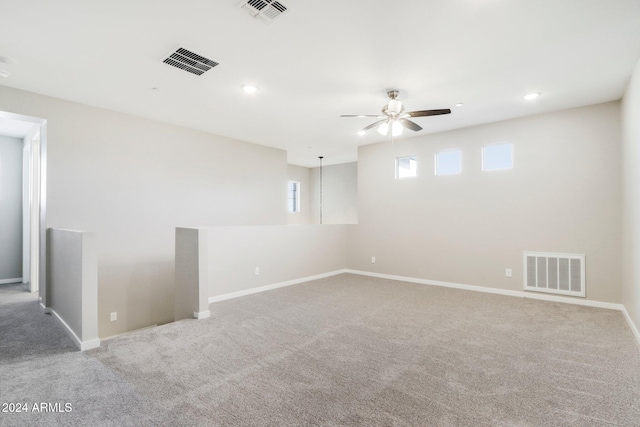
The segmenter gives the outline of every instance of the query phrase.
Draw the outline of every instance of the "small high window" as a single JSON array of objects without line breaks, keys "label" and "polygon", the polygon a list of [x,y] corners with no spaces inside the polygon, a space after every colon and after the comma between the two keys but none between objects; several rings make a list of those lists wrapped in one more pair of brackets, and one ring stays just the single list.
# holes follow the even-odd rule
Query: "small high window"
[{"label": "small high window", "polygon": [[461,156],[462,154],[460,150],[447,150],[449,151],[435,152],[435,175],[448,175],[457,174],[461,173]]},{"label": "small high window", "polygon": [[416,156],[409,156],[407,157],[400,157],[396,159],[396,178],[400,178],[417,177],[417,160]]},{"label": "small high window", "polygon": [[288,186],[288,211],[293,213],[300,212],[300,183],[295,181],[289,181]]},{"label": "small high window", "polygon": [[482,171],[513,169],[513,149],[511,143],[499,143],[497,144],[484,145],[482,148]]}]

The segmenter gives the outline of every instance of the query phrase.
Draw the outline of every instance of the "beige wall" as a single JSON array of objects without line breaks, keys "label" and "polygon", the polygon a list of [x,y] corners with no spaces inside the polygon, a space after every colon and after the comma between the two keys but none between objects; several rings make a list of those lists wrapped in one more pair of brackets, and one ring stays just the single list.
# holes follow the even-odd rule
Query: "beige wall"
[{"label": "beige wall", "polygon": [[[311,170],[308,168],[289,164],[287,168],[289,181],[296,181],[300,183],[300,212],[292,213],[288,212],[287,215],[288,224],[312,224],[311,201],[312,196],[311,175]],[[284,191],[287,191],[286,186]]]},{"label": "beige wall", "polygon": [[[173,320],[174,238],[175,226],[286,224],[286,191],[287,173],[286,152],[123,114],[0,86],[0,110],[48,119],[48,226],[52,227],[95,231],[97,236],[99,287],[99,332],[102,337]],[[109,322],[109,312],[118,311],[118,322]]]},{"label": "beige wall", "polygon": [[623,131],[622,168],[622,186],[623,190],[622,217],[622,234],[623,238],[622,259],[622,301],[637,328],[640,327],[640,61],[636,67],[622,102],[622,127]]},{"label": "beige wall", "polygon": [[[346,268],[347,225],[303,225],[297,226],[208,227],[208,240],[207,248],[209,292],[209,297],[217,297],[267,286],[342,270]],[[260,270],[258,275],[254,274],[256,266]]]},{"label": "beige wall", "polygon": [[[617,303],[621,300],[620,279],[621,230],[620,223],[620,119],[619,102],[608,103],[403,140],[395,144],[385,143],[360,147],[358,169],[359,226],[351,228],[348,268],[388,274],[509,290],[523,290],[522,252],[527,250],[586,254],[587,299]],[[514,169],[506,171],[481,172],[481,148],[484,144],[511,141],[514,148]],[[463,172],[459,175],[434,177],[434,151],[453,148],[462,149]],[[418,178],[394,180],[395,156],[418,155]],[[513,278],[505,277],[505,268],[513,268]],[[371,263],[371,256],[376,256],[376,264]]]},{"label": "beige wall", "polygon": [[[358,189],[357,185],[358,179],[358,163],[354,162],[335,165],[324,166],[322,172],[322,224],[358,224],[358,207],[357,203]],[[312,192],[311,199],[312,224],[320,224],[320,167],[311,169]]]}]

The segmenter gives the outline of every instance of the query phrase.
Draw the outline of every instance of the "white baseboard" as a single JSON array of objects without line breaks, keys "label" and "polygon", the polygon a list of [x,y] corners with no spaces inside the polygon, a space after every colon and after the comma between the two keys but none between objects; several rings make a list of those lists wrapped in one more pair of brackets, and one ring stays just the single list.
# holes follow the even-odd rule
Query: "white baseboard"
[{"label": "white baseboard", "polygon": [[79,351],[84,351],[100,347],[100,339],[98,338],[86,341],[81,341],[75,333],[63,319],[52,309],[48,309],[51,314],[58,322],[73,340],[75,345],[81,350]]},{"label": "white baseboard", "polygon": [[0,279],[0,285],[3,284],[22,283],[22,277],[18,278],[2,279]]},{"label": "white baseboard", "polygon": [[211,313],[209,310],[205,310],[207,311],[195,312],[193,313],[194,318],[199,320],[203,319],[208,318],[210,317]]},{"label": "white baseboard", "polygon": [[631,318],[625,307],[623,305],[622,311],[637,341],[639,347],[640,349],[640,333],[635,324]]},{"label": "white baseboard", "polygon": [[573,298],[520,291],[505,290],[474,285],[461,284],[408,277],[354,270],[346,269],[347,273],[387,279],[421,284],[446,287],[488,293],[550,301],[608,309],[623,310],[622,304],[611,303],[596,301]]},{"label": "white baseboard", "polygon": [[101,338],[100,341],[103,342],[116,338],[138,332],[158,327],[158,326],[159,325],[156,324],[148,326],[141,328],[132,330],[116,334],[106,337]]},{"label": "white baseboard", "polygon": [[45,314],[50,314],[51,312],[51,311],[50,307],[46,307],[43,302],[42,297],[40,297],[38,298],[40,307],[42,308]]},{"label": "white baseboard", "polygon": [[98,348],[100,347],[101,341],[99,338],[95,338],[95,339],[84,341],[81,344],[80,351],[85,351],[93,349]]},{"label": "white baseboard", "polygon": [[311,281],[329,277],[348,272],[347,270],[343,269],[325,273],[292,280],[264,286],[249,289],[207,298],[209,304],[230,299],[266,291]]}]

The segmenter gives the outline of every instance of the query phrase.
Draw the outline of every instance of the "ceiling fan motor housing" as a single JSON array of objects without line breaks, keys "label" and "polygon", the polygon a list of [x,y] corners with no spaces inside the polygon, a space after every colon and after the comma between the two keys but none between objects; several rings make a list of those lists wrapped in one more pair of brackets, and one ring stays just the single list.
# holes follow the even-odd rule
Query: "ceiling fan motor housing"
[{"label": "ceiling fan motor housing", "polygon": [[393,89],[386,92],[390,100],[387,106],[383,107],[383,113],[393,120],[398,116],[404,111],[402,103],[398,98],[399,94],[398,90]]},{"label": "ceiling fan motor housing", "polygon": [[389,114],[395,116],[399,115],[402,111],[403,110],[401,101],[396,99],[391,99],[388,104],[387,109]]}]

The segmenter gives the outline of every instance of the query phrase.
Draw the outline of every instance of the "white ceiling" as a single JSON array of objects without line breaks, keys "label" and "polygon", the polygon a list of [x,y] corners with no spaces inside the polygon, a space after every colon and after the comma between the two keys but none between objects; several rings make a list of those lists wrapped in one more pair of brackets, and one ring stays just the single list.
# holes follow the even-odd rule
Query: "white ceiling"
[{"label": "white ceiling", "polygon": [[[240,0],[118,0],[103,2],[80,0],[0,0],[0,55],[18,59],[18,64],[0,63],[0,69],[11,72],[0,84],[167,122],[287,150],[290,163],[315,167],[321,154],[326,165],[357,160],[357,146],[385,140],[375,130],[360,138],[355,132],[373,121],[365,118],[339,118],[340,114],[377,114],[386,102],[386,89],[397,88],[408,110],[452,108],[452,115],[414,119],[425,129],[417,134],[406,130],[404,137],[620,99],[640,53],[640,0],[321,0],[279,0],[290,9],[270,26],[253,19],[237,7]],[[221,63],[200,78],[161,63],[162,59],[179,45]],[[259,92],[249,97],[240,90],[247,82],[259,86]],[[536,102],[526,102],[521,95],[535,91],[543,94]]]}]

